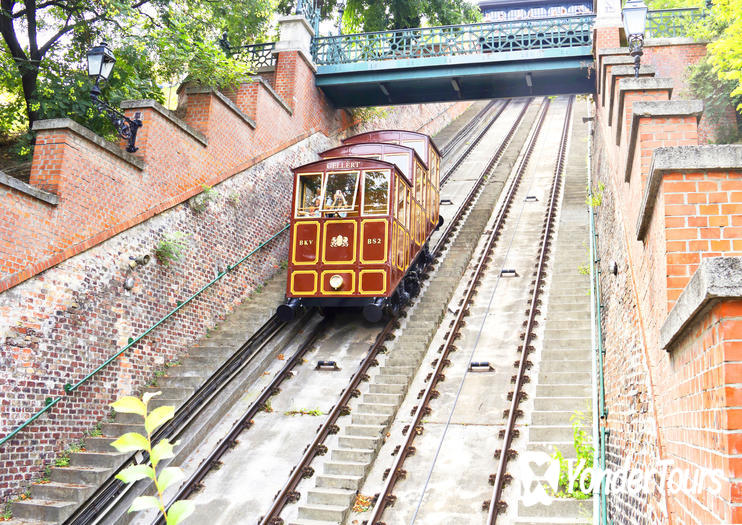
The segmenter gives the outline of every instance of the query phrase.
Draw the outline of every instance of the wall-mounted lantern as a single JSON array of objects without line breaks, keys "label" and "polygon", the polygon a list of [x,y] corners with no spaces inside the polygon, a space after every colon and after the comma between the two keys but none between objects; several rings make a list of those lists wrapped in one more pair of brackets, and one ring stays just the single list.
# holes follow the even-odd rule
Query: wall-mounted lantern
[{"label": "wall-mounted lantern", "polygon": [[634,58],[635,77],[639,77],[640,62],[643,51],[643,42],[645,33],[648,8],[642,0],[627,0],[622,10],[622,15],[625,32],[628,42],[630,55]]},{"label": "wall-mounted lantern", "polygon": [[135,146],[137,131],[143,126],[140,118],[140,113],[136,113],[134,119],[128,118],[121,112],[108,104],[100,98],[101,90],[99,86],[101,81],[107,81],[113,69],[115,62],[115,57],[105,41],[99,45],[92,48],[87,54],[88,76],[95,82],[90,93],[92,99],[99,111],[106,113],[116,129],[120,137],[128,141],[126,150],[132,153],[138,150]]}]

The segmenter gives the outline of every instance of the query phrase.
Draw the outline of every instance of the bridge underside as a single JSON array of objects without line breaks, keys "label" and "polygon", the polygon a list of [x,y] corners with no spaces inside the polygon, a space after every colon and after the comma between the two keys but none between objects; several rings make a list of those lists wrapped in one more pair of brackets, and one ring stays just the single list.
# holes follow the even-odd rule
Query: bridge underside
[{"label": "bridge underside", "polygon": [[315,82],[337,107],[352,107],[511,97],[590,93],[595,89],[592,52],[590,45],[563,49],[551,49],[490,53],[471,55],[381,61],[319,66]]}]

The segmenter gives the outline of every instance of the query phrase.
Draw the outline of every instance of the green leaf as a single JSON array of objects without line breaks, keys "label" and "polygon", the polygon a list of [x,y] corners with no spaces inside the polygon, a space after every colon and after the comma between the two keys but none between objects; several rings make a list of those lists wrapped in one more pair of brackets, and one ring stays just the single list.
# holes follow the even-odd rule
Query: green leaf
[{"label": "green leaf", "polygon": [[129,413],[138,414],[146,418],[146,405],[139,399],[132,396],[127,396],[117,400],[113,403],[111,405],[114,410],[119,413]]},{"label": "green leaf", "polygon": [[167,525],[176,525],[195,511],[195,502],[188,500],[179,500],[172,504],[167,513]]},{"label": "green leaf", "polygon": [[131,452],[141,450],[149,450],[150,444],[146,437],[134,432],[130,432],[123,435],[113,442],[111,446],[122,453]]},{"label": "green leaf", "polygon": [[131,483],[147,477],[154,480],[154,470],[148,465],[141,464],[139,465],[135,465],[128,467],[120,472],[120,473],[115,477],[125,483]]},{"label": "green leaf", "polygon": [[159,501],[156,497],[150,496],[140,496],[135,499],[132,504],[128,511],[129,513],[148,509],[157,509],[161,507]]},{"label": "green leaf", "polygon": [[161,491],[165,490],[174,483],[175,483],[185,478],[185,475],[181,469],[176,467],[167,467],[160,472],[157,478],[158,480],[158,485]]},{"label": "green leaf", "polygon": [[158,392],[151,393],[151,392],[144,393],[143,398],[143,403],[148,406],[148,403],[152,398],[161,394],[162,393],[158,391]]},{"label": "green leaf", "polygon": [[171,444],[167,438],[160,440],[153,448],[150,455],[150,459],[153,466],[156,467],[160,460],[170,458],[174,456],[173,450],[174,444]]},{"label": "green leaf", "polygon": [[145,423],[145,430],[150,434],[165,422],[173,418],[175,410],[173,406],[162,406],[155,409],[146,416]]}]

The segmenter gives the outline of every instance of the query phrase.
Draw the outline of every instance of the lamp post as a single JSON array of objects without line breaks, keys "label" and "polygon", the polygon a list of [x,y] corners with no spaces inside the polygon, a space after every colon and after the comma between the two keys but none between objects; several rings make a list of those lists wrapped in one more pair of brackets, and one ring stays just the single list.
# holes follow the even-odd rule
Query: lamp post
[{"label": "lamp post", "polygon": [[99,45],[92,48],[87,54],[88,76],[95,82],[90,92],[91,98],[100,112],[105,112],[113,124],[121,138],[127,140],[127,151],[131,153],[136,152],[135,142],[138,129],[143,125],[140,119],[140,113],[136,113],[134,119],[127,118],[122,112],[108,104],[100,98],[101,90],[99,85],[101,81],[107,81],[113,69],[115,62],[115,57],[105,41]]},{"label": "lamp post", "polygon": [[635,77],[639,77],[640,62],[643,51],[643,43],[648,9],[642,0],[627,0],[622,10],[622,15],[625,32],[628,42],[630,55],[634,58]]}]

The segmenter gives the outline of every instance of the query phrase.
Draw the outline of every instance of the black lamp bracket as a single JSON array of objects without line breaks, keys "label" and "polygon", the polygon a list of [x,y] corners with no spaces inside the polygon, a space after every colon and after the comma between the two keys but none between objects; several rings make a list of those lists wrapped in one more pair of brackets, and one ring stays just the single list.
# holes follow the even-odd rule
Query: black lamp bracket
[{"label": "black lamp bracket", "polygon": [[135,153],[138,149],[135,145],[137,133],[143,124],[140,118],[141,112],[136,112],[133,119],[131,119],[118,110],[110,105],[100,98],[100,89],[96,84],[91,90],[91,97],[97,108],[101,113],[105,113],[116,129],[120,137],[127,141],[127,145],[126,152]]},{"label": "black lamp bracket", "polygon": [[633,34],[628,37],[629,50],[630,54],[634,59],[635,78],[639,78],[640,65],[641,57],[643,54],[643,42],[644,38],[642,34]]}]

